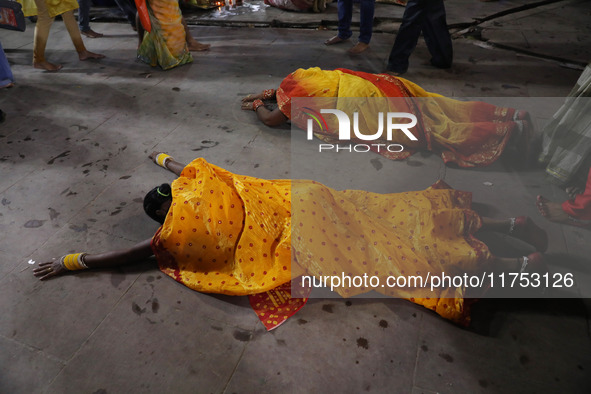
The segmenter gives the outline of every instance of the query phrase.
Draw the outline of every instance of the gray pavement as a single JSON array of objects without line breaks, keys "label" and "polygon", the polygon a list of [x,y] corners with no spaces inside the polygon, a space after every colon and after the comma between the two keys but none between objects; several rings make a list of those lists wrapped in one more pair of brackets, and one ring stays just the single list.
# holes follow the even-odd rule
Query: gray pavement
[{"label": "gray pavement", "polygon": [[[370,72],[382,72],[403,8],[380,4],[380,27],[391,22],[391,31],[381,28],[373,37],[370,50],[358,57],[346,54],[347,44],[325,48],[322,42],[334,34],[330,23],[320,23],[334,16],[334,3],[325,14],[305,15],[261,7],[241,21],[225,22],[220,9],[189,15],[195,37],[213,45],[210,52],[196,54],[193,64],[164,72],[135,61],[137,39],[127,23],[93,22],[93,28],[107,35],[100,39],[84,39],[89,50],[106,54],[104,60],[79,62],[61,21],[53,25],[47,51],[48,59],[65,65],[57,74],[31,68],[33,24],[23,33],[0,30],[0,37],[18,84],[12,89],[0,90],[0,108],[8,115],[0,130],[0,393],[18,393],[241,392],[548,393],[588,393],[591,389],[591,345],[588,320],[590,232],[547,222],[538,217],[532,201],[540,193],[559,201],[565,193],[545,181],[542,169],[516,171],[507,158],[481,170],[445,167],[437,156],[420,154],[396,163],[373,154],[357,161],[354,170],[337,166],[327,170],[290,154],[300,143],[287,128],[271,129],[256,121],[253,113],[239,110],[241,96],[276,86],[290,72],[299,67],[346,68]],[[151,236],[157,228],[144,214],[140,203],[147,189],[174,177],[151,163],[146,155],[160,149],[185,162],[200,156],[231,171],[266,178],[284,178],[304,169],[309,178],[346,185],[364,183],[382,193],[422,189],[441,178],[456,188],[473,191],[477,210],[498,219],[518,214],[530,215],[547,230],[552,240],[547,255],[553,272],[573,272],[581,280],[568,299],[555,289],[538,298],[481,300],[475,307],[472,327],[462,329],[407,301],[392,299],[311,299],[305,307],[278,329],[267,333],[243,297],[214,296],[193,292],[160,273],[153,261],[114,270],[82,272],[41,283],[32,276],[32,264],[75,251],[95,252],[128,246]],[[475,1],[446,2],[450,23],[456,24],[455,61],[451,70],[437,70],[425,65],[429,55],[421,40],[405,77],[429,90],[453,97],[483,97],[506,104],[527,104],[539,131],[574,84],[589,56],[591,2],[585,1],[532,2],[523,0],[486,3]],[[276,28],[278,19],[308,18],[322,29]],[[509,10],[513,12],[482,22],[488,16]],[[537,6],[515,12],[516,7],[533,4]]]}]

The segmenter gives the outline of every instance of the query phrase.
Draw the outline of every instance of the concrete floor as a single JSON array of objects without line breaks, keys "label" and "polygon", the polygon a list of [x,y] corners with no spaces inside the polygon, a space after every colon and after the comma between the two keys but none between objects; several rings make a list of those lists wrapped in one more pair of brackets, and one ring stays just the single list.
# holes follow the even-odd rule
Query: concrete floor
[{"label": "concrete floor", "polygon": [[[590,274],[591,232],[547,222],[538,217],[532,201],[539,192],[560,201],[566,194],[545,181],[542,169],[517,171],[504,159],[485,169],[446,168],[437,156],[420,154],[396,163],[373,154],[358,160],[354,168],[337,165],[328,172],[294,154],[302,143],[286,129],[270,129],[257,122],[252,113],[239,110],[242,96],[278,85],[284,76],[298,67],[347,68],[370,72],[381,72],[394,37],[389,33],[375,33],[370,51],[358,57],[346,55],[347,45],[327,47],[320,44],[335,32],[325,30],[200,26],[191,28],[198,40],[213,44],[210,52],[197,54],[193,64],[164,72],[135,61],[136,39],[128,24],[93,22],[93,28],[106,34],[105,38],[84,40],[90,50],[106,54],[105,60],[79,62],[61,22],[55,22],[48,46],[48,59],[65,64],[62,72],[48,73],[31,68],[33,25],[24,33],[0,31],[1,40],[18,84],[12,89],[0,91],[0,107],[8,116],[0,126],[0,389],[1,393],[272,392],[519,393],[588,393],[591,389],[591,345],[585,298],[591,297]],[[458,189],[473,191],[478,211],[496,218],[527,213],[547,230],[552,240],[547,255],[553,271],[575,273],[578,285],[569,293],[551,290],[541,299],[484,299],[475,306],[472,326],[464,330],[411,303],[394,299],[311,299],[305,307],[278,329],[266,333],[244,297],[212,296],[193,292],[160,273],[153,261],[116,270],[90,271],[41,283],[33,277],[30,260],[39,262],[74,251],[96,252],[128,246],[151,236],[157,227],[141,210],[142,197],[153,185],[172,180],[173,175],[158,168],[146,157],[152,150],[165,150],[183,162],[200,156],[231,171],[267,178],[284,178],[299,172],[329,184],[359,185],[385,192],[423,189],[440,178]],[[455,97],[481,97],[529,108],[538,129],[549,119],[580,74],[578,67],[589,59],[591,2],[561,1],[481,23],[475,30],[492,43],[466,37],[454,39],[455,61],[452,70],[435,70],[423,64],[430,59],[422,40],[412,57],[407,78],[432,91]],[[481,9],[532,3],[527,1],[487,3],[447,2],[449,19],[463,24],[487,14]],[[511,246],[497,248],[496,253],[509,253]],[[536,52],[539,57],[523,55],[524,50]],[[267,21],[275,14],[256,16]]]}]

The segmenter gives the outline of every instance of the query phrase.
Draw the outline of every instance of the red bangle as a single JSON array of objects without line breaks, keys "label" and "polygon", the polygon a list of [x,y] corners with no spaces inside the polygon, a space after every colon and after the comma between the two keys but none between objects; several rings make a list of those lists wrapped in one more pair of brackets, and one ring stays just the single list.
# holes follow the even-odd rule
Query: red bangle
[{"label": "red bangle", "polygon": [[258,99],[256,100],[254,100],[252,105],[253,111],[255,111],[256,112],[259,107],[264,106],[264,104],[262,100]]},{"label": "red bangle", "polygon": [[275,95],[276,91],[273,89],[265,89],[262,94],[262,98],[265,100],[272,99]]}]

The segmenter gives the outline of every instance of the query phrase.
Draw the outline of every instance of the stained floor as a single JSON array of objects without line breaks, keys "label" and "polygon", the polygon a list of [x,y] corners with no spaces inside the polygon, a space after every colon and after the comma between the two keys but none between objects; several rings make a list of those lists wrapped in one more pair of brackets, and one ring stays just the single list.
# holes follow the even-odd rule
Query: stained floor
[{"label": "stained floor", "polygon": [[[376,155],[355,158],[355,166],[327,168],[292,154],[303,142],[287,128],[271,129],[257,122],[252,112],[240,111],[240,99],[247,94],[277,86],[286,75],[298,67],[344,68],[381,73],[394,38],[385,28],[374,35],[370,51],[355,57],[346,53],[349,44],[325,48],[322,42],[334,34],[329,23],[325,29],[271,27],[273,19],[300,17],[261,7],[255,16],[265,25],[258,29],[241,22],[233,26],[211,16],[215,11],[195,13],[203,20],[214,19],[215,23],[193,21],[191,31],[201,41],[213,44],[210,52],[196,54],[193,64],[164,72],[135,61],[137,39],[128,24],[113,22],[93,22],[93,28],[107,35],[100,39],[84,39],[88,49],[107,55],[102,61],[79,62],[61,21],[54,23],[47,50],[48,60],[63,63],[63,70],[52,74],[31,68],[33,24],[23,33],[0,30],[0,37],[18,84],[14,88],[0,91],[0,108],[8,115],[0,127],[0,173],[0,393],[249,392],[542,393],[587,393],[591,388],[591,348],[588,319],[590,232],[547,222],[538,217],[532,200],[540,193],[558,201],[566,197],[564,192],[546,182],[542,169],[515,170],[510,157],[481,170],[445,167],[436,155],[416,154],[406,161],[393,162]],[[198,156],[234,172],[269,178],[283,178],[300,171],[329,184],[362,184],[381,193],[423,189],[440,178],[458,189],[471,190],[479,212],[497,218],[527,213],[547,230],[552,240],[547,255],[553,272],[574,272],[580,280],[566,299],[557,288],[538,298],[481,300],[475,307],[472,327],[462,329],[407,301],[382,298],[359,299],[315,298],[280,328],[267,333],[243,297],[214,296],[193,292],[160,273],[153,261],[114,270],[89,271],[40,283],[32,274],[32,264],[75,251],[98,252],[131,245],[152,236],[157,226],[142,213],[141,201],[147,189],[174,178],[146,158],[154,150],[164,150],[185,163]],[[539,131],[574,85],[589,54],[591,3],[579,1],[548,2],[473,25],[474,20],[534,2],[461,2],[447,2],[450,23],[457,23],[454,67],[440,71],[425,65],[429,58],[422,40],[411,59],[411,67],[405,77],[431,91],[458,98],[479,97],[528,107]],[[403,8],[381,4],[386,16],[394,32]],[[492,241],[502,254],[519,248],[501,237]],[[336,16],[332,3],[327,13],[306,17],[315,23]]]}]

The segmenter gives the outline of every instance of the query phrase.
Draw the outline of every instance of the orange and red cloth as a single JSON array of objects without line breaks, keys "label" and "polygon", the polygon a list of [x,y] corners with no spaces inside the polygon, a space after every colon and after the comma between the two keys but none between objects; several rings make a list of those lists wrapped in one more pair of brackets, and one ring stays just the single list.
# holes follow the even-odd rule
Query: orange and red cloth
[{"label": "orange and red cloth", "polygon": [[565,201],[562,205],[563,210],[569,215],[574,218],[580,220],[591,220],[591,167],[589,171],[584,193],[577,195],[574,200],[569,200]]}]

